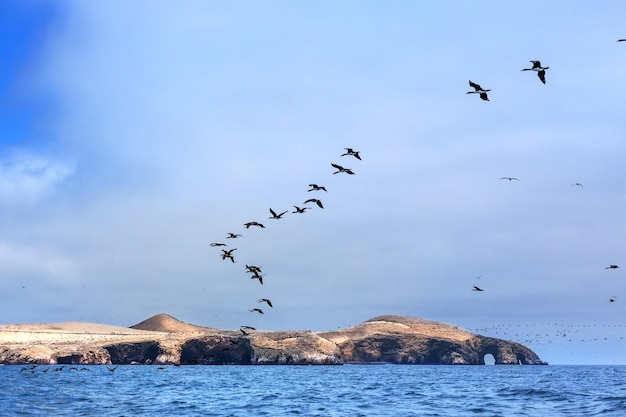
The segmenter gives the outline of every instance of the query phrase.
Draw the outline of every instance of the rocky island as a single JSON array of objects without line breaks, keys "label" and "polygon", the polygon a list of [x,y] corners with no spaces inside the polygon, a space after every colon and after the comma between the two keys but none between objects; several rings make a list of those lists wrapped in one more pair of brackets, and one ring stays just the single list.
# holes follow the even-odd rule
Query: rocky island
[{"label": "rocky island", "polygon": [[0,324],[0,364],[170,364],[175,365],[262,364],[337,365],[355,363],[432,364],[482,365],[486,354],[493,355],[496,364],[546,365],[535,352],[519,343],[479,335],[450,324],[404,316],[386,315],[373,318],[355,326],[331,332],[245,330],[224,330],[188,324],[165,314],[159,314],[128,328],[79,322],[44,324]]}]

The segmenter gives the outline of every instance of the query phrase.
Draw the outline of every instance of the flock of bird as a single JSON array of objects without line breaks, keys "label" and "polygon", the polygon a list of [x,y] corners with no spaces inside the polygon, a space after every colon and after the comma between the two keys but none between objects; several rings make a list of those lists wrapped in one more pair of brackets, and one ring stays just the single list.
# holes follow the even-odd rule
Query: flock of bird
[{"label": "flock of bird", "polygon": [[[212,242],[209,246],[220,248],[222,253],[219,255],[223,261],[229,260],[232,264],[237,263],[234,253],[238,248],[228,248],[228,244],[224,242]],[[325,209],[321,199],[312,197],[305,200],[301,206],[293,205],[294,210],[290,213],[297,214],[302,214],[313,208],[307,204],[315,205],[320,209]],[[258,280],[259,284],[263,285],[264,274],[261,266],[245,264],[245,273],[250,274],[249,278],[253,280]],[[336,163],[329,164],[335,169],[333,175],[343,173],[349,175],[355,175],[354,171]],[[270,220],[282,220],[289,210],[277,211],[270,207]],[[361,161],[360,151],[356,151],[352,148],[344,148],[345,152],[340,155],[340,157],[353,157]],[[265,225],[258,221],[250,221],[243,224],[243,227],[248,230],[253,227],[261,229],[265,229]],[[311,183],[307,192],[328,192],[325,186]],[[257,303],[272,308],[274,307],[272,301],[268,298],[262,297],[257,300]],[[254,326],[241,325],[239,331],[245,336],[249,335],[249,330],[256,330]],[[241,233],[229,232],[225,239],[238,239],[243,237]],[[259,307],[253,307],[248,310],[250,313],[265,314],[265,311]]]}]

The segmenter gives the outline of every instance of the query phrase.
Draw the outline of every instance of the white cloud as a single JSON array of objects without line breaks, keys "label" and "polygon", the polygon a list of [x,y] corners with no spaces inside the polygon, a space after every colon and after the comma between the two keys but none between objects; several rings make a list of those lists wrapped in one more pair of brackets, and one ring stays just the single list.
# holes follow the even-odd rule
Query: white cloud
[{"label": "white cloud", "polygon": [[35,203],[53,193],[58,186],[62,182],[75,172],[75,165],[42,157],[22,153],[0,161],[0,198],[3,205],[18,205],[24,203]]}]

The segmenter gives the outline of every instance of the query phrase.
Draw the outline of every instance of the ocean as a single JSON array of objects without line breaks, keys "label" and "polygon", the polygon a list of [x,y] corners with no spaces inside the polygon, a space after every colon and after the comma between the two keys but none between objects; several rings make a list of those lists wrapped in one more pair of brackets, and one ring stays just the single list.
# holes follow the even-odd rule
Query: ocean
[{"label": "ocean", "polygon": [[484,416],[619,416],[626,417],[626,366],[448,366],[392,365],[294,366],[117,366],[94,366],[68,365],[38,366],[32,371],[28,365],[0,365],[0,416],[298,416]]}]

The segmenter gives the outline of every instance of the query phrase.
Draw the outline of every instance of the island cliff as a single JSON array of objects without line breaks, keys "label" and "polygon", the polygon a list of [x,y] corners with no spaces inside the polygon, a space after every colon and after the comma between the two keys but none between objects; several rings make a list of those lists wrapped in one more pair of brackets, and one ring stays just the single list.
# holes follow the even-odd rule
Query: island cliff
[{"label": "island cliff", "polygon": [[460,364],[475,365],[484,364],[484,354],[493,354],[497,364],[516,364],[535,365],[546,364],[530,349],[518,343],[478,335],[453,325],[411,317],[390,315],[376,317],[355,326],[331,332],[250,330],[245,334],[239,330],[222,330],[185,323],[165,314],[159,314],[129,328],[85,323],[75,323],[0,325],[0,364],[176,364],[318,364],[337,365],[345,363],[446,364]]}]

